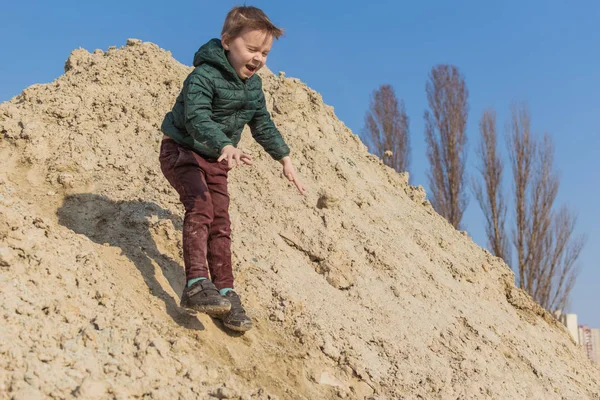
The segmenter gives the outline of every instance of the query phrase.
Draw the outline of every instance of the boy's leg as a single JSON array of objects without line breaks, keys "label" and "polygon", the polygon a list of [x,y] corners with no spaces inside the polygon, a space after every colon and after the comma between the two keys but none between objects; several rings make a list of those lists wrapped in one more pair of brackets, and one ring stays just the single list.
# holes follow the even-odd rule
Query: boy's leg
[{"label": "boy's leg", "polygon": [[213,220],[209,230],[207,254],[208,264],[213,281],[218,289],[227,288],[233,288],[234,280],[232,271],[231,250],[231,235],[229,212],[229,195],[227,185],[227,169],[225,165],[216,162],[211,164],[211,173],[207,175],[207,182],[211,195],[213,207]]},{"label": "boy's leg", "polygon": [[231,306],[229,300],[222,297],[217,289],[209,279],[206,261],[208,234],[209,228],[213,218],[212,201],[205,178],[206,174],[202,166],[204,160],[192,151],[179,146],[173,141],[168,139],[162,141],[160,157],[161,169],[166,178],[179,194],[186,211],[184,219],[183,234],[183,245],[184,261],[186,269],[186,280],[188,284],[184,289],[181,299],[182,306],[213,315],[217,315],[228,312]]},{"label": "boy's leg", "polygon": [[240,297],[234,290],[234,280],[232,270],[229,207],[229,196],[227,188],[227,170],[224,164],[215,163],[215,172],[207,175],[207,182],[211,195],[213,203],[214,218],[210,228],[207,254],[210,271],[216,286],[231,305],[230,311],[220,316],[226,328],[242,332],[250,330],[253,324],[242,305]]},{"label": "boy's leg", "polygon": [[209,272],[206,261],[207,246],[209,227],[213,219],[212,200],[206,181],[205,174],[200,165],[195,154],[191,151],[180,146],[172,140],[166,139],[161,145],[161,152],[160,156],[161,170],[171,185],[176,189],[185,208],[185,213],[183,227],[183,251],[186,276],[186,281],[196,278],[209,278]]}]

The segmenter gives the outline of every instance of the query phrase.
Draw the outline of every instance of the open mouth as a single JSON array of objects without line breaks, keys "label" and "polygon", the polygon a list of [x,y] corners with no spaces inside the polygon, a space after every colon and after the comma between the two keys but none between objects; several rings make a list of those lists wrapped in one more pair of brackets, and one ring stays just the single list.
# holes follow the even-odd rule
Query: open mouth
[{"label": "open mouth", "polygon": [[258,67],[250,64],[246,64],[246,68],[251,72],[253,73],[254,72],[258,69]]}]

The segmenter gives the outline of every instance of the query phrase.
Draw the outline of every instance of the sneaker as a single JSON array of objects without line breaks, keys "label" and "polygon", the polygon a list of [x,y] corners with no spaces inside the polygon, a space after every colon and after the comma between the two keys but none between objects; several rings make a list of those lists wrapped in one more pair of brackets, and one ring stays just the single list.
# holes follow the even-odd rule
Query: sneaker
[{"label": "sneaker", "polygon": [[241,304],[241,300],[238,294],[231,290],[230,289],[223,297],[227,299],[231,304],[231,308],[229,312],[220,317],[225,327],[235,331],[244,332],[250,330],[253,326],[252,320],[247,316],[245,311]]},{"label": "sneaker", "polygon": [[183,292],[180,303],[182,307],[188,308],[211,315],[219,315],[229,312],[231,308],[231,304],[229,300],[221,295],[219,291],[209,279],[206,279],[198,281],[189,287],[186,286]]}]

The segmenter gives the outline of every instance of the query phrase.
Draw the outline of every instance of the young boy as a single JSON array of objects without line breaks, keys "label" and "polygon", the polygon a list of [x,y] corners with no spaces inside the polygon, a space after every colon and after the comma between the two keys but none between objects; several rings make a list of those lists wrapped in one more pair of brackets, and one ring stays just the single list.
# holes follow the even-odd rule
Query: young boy
[{"label": "young boy", "polygon": [[160,128],[164,134],[160,151],[161,171],[178,193],[185,208],[183,231],[183,252],[187,283],[181,298],[181,306],[220,317],[227,328],[238,331],[246,331],[252,328],[252,321],[246,314],[238,295],[234,290],[234,279],[232,274],[229,205],[227,182],[228,170],[243,164],[252,165],[252,157],[236,148],[244,126],[248,124],[255,139],[270,156],[282,164],[285,177],[295,184],[301,194],[305,191],[297,176],[290,157],[288,147],[272,121],[266,108],[261,78],[256,73],[264,65],[274,39],[278,39],[284,32],[276,27],[260,9],[248,6],[233,7],[226,17],[220,39],[212,39],[197,51],[194,58],[194,69],[187,78],[172,110],[166,116]]}]

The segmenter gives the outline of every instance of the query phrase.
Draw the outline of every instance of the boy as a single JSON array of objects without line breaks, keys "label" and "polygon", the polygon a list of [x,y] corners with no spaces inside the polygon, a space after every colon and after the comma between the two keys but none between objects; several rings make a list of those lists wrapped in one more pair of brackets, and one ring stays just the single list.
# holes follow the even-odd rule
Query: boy
[{"label": "boy", "polygon": [[265,63],[273,41],[283,34],[259,8],[247,6],[233,8],[226,17],[220,39],[212,39],[198,50],[194,58],[194,69],[187,78],[172,110],[166,116],[161,127],[164,136],[161,145],[160,156],[161,170],[171,185],[176,189],[185,208],[183,231],[183,252],[187,283],[181,298],[181,306],[219,317],[227,328],[238,331],[246,331],[252,328],[252,321],[246,314],[238,295],[234,290],[231,257],[230,222],[228,211],[229,201],[227,186],[227,171],[243,163],[252,166],[252,157],[236,148],[244,125],[249,124],[253,136],[269,155],[282,164],[284,174],[303,195],[305,190],[296,175],[286,143],[272,121],[266,108],[261,79],[256,73]]}]

